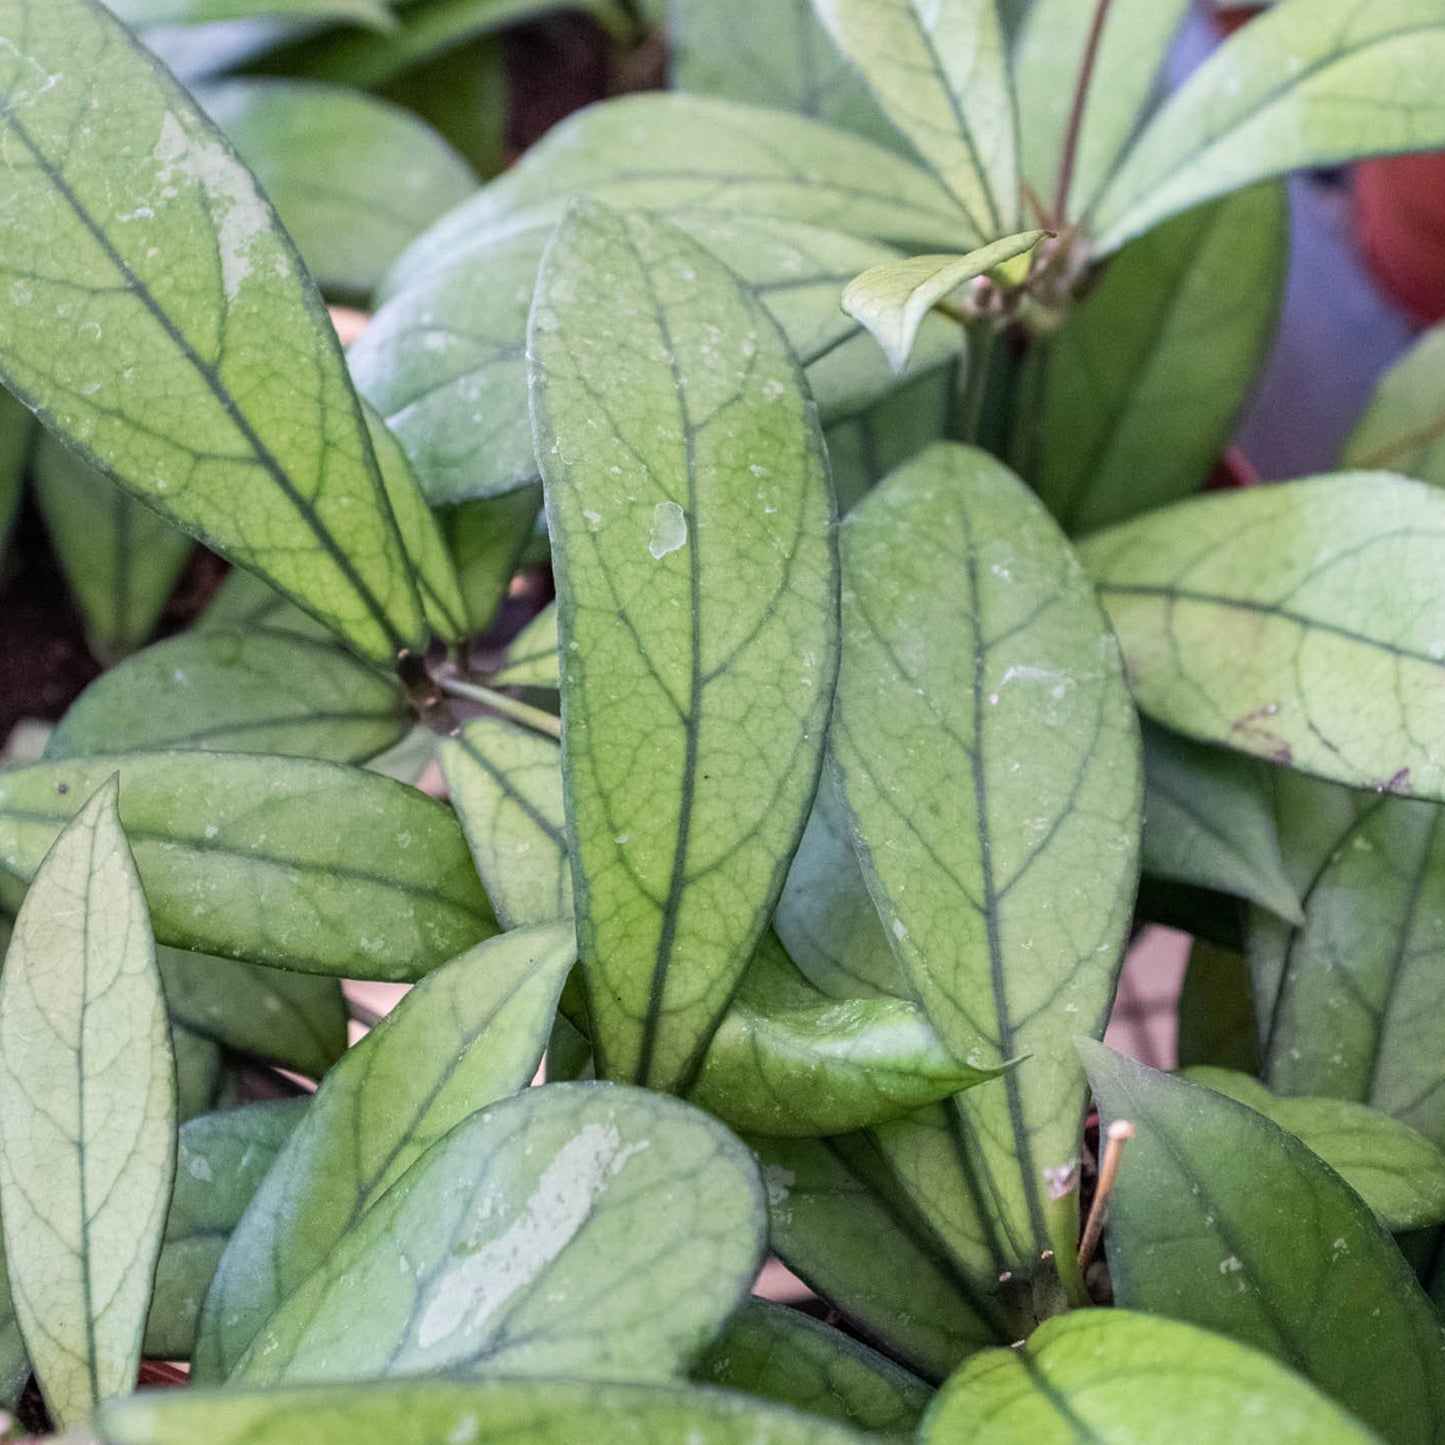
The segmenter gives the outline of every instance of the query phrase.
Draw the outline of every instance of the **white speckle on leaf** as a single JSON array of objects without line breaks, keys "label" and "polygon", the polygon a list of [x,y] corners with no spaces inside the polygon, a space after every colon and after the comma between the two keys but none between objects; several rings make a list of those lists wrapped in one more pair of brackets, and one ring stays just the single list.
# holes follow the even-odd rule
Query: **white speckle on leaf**
[{"label": "white speckle on leaf", "polygon": [[188,1176],[204,1183],[212,1182],[213,1174],[208,1162],[204,1157],[196,1155],[189,1158],[186,1165]]},{"label": "white speckle on leaf", "polygon": [[769,1206],[774,1209],[785,1203],[796,1180],[794,1172],[778,1165],[768,1165],[761,1170]]},{"label": "white speckle on leaf", "polygon": [[447,1436],[448,1445],[470,1445],[477,1437],[479,1429],[477,1417],[473,1414],[468,1414],[461,1417]]},{"label": "white speckle on leaf", "polygon": [[671,500],[658,503],[654,509],[651,536],[648,550],[654,559],[660,559],[686,545],[688,536],[686,516],[681,506]]},{"label": "white speckle on leaf", "polygon": [[1235,1256],[1231,1255],[1221,1262],[1219,1266],[1219,1270],[1221,1274],[1227,1274],[1239,1272],[1243,1269],[1243,1263]]}]

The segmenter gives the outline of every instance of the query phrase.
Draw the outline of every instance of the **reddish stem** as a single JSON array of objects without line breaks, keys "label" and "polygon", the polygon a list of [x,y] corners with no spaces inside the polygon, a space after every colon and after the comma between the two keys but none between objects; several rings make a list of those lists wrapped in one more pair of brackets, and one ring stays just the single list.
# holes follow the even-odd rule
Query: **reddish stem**
[{"label": "reddish stem", "polygon": [[1104,29],[1112,0],[1098,0],[1077,81],[1065,138],[1054,211],[1055,223],[1061,228],[1065,225],[1068,200],[1072,184],[1085,109]]}]

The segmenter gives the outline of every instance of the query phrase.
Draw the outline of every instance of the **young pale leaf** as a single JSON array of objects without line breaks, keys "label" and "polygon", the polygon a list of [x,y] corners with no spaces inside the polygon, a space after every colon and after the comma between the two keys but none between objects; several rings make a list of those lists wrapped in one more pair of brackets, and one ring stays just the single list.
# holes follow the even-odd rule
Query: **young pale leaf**
[{"label": "young pale leaf", "polygon": [[156,951],[171,1019],[230,1050],[260,1058],[318,1079],[346,1052],[349,1012],[338,980],[189,953],[161,946]]},{"label": "young pale leaf", "polygon": [[197,25],[216,21],[279,17],[328,22],[348,21],[387,31],[395,24],[385,0],[107,0],[108,7],[130,27]]},{"label": "young pale leaf", "polygon": [[554,689],[560,689],[560,663],[558,653],[558,624],[556,607],[554,603],[539,613],[513,640],[507,649],[504,668],[493,678],[496,685]]},{"label": "young pale leaf", "polygon": [[1272,1088],[1289,1095],[1321,1095],[1375,1105],[1445,1147],[1445,1028],[1440,967],[1445,950],[1445,834],[1438,805],[1399,799],[1376,799],[1344,837],[1306,896],[1304,924],[1285,943],[1278,972],[1263,979],[1253,938],[1251,952],[1257,983],[1267,1000],[1264,1077]]},{"label": "young pale leaf", "polygon": [[1282,188],[1270,184],[1190,212],[1125,248],[1108,267],[1096,289],[1070,311],[1058,333],[1033,350],[1024,387],[1037,389],[1041,400],[1021,446],[1027,472],[1047,505],[1069,534],[1089,532],[1199,491],[1227,442],[1272,343],[1288,268],[1288,216]]},{"label": "young pale leaf", "polygon": [[763,1259],[767,1213],[755,1161],[743,1144],[705,1115],[669,1097],[595,1082],[529,1089],[456,1125],[388,1190],[266,1324],[230,1378],[237,1384],[276,1384],[464,1370],[485,1374],[660,1382],[691,1367],[747,1293]]},{"label": "young pale leaf", "polygon": [[1346,445],[1341,465],[1352,468],[1386,468],[1445,487],[1445,325],[1427,332],[1381,380],[1366,411]]},{"label": "young pale leaf", "polygon": [[1212,495],[1167,507],[1089,539],[1080,550],[1123,646],[1134,696],[1142,710],[1175,730],[1357,787],[1445,799],[1445,596],[1436,583],[1445,553],[1445,498],[1435,488],[1384,473],[1350,473]]},{"label": "young pale leaf", "polygon": [[842,528],[845,642],[831,737],[832,755],[868,886],[908,980],[949,1049],[979,1070],[1024,1060],[1000,1081],[971,1095],[967,1110],[984,1147],[981,1161],[1005,1228],[1022,1246],[1006,1267],[1027,1270],[1048,1242],[1045,1171],[1067,1168],[1077,1157],[1085,1088],[1071,1041],[1082,1030],[1101,1029],[1111,1003],[1132,901],[1138,854],[1141,769],[1138,736],[1116,645],[1081,568],[1045,510],[1012,473],[981,451],[940,444],[891,475],[855,509]]},{"label": "young pale leaf", "polygon": [[1445,58],[1445,14],[1437,0],[1376,0],[1363,8],[1356,0],[1285,0],[1239,32],[1193,72],[1146,127],[1103,189],[1090,221],[1102,255],[1172,215],[1259,180],[1300,169],[1336,164],[1372,154],[1433,149],[1445,143],[1445,99],[1437,80]]},{"label": "young pale leaf", "polygon": [[826,462],[814,408],[785,339],[751,292],[695,241],[656,219],[581,202],[557,233],[543,268],[531,325],[533,415],[557,575],[564,719],[563,752],[579,942],[600,1074],[676,1089],[688,1086],[765,927],[803,827],[816,783],[837,665],[837,564]]},{"label": "young pale leaf", "polygon": [[1181,1441],[1228,1441],[1232,1445],[1372,1445],[1378,1437],[1286,1368],[1261,1353],[1189,1325],[1122,1310],[1089,1310],[1047,1320],[1021,1349],[986,1351],[974,1357],[941,1391],[930,1408],[919,1436],[920,1445],[1083,1445],[1174,1445]]},{"label": "young pale leaf", "polygon": [[1279,1098],[1248,1074],[1204,1066],[1186,1071],[1184,1077],[1246,1105],[1294,1135],[1334,1169],[1366,1202],[1384,1227],[1395,1233],[1445,1221],[1445,1155],[1417,1131],[1375,1108],[1334,1098]]},{"label": "young pale leaf", "polygon": [[841,49],[859,67],[883,109],[955,199],[967,219],[968,233],[960,229],[959,240],[980,244],[1017,229],[1019,186],[1015,105],[1006,50],[994,0],[815,0],[815,9]]},{"label": "young pale leaf", "polygon": [[334,332],[313,285],[253,178],[184,92],[96,0],[2,0],[0,35],[18,37],[0,59],[0,140],[14,161],[0,244],[0,375],[52,431],[187,532],[268,579],[372,659],[383,663],[423,641],[424,624]]},{"label": "young pale leaf", "polygon": [[481,634],[496,620],[514,576],[529,546],[535,541],[542,504],[542,489],[539,482],[518,490],[462,504],[442,512],[441,521],[456,571],[471,635]]},{"label": "young pale leaf", "polygon": [[98,1401],[134,1389],[147,1307],[175,1168],[176,1094],[163,997],[141,884],[117,813],[117,781],[111,776],[78,811],[42,863],[18,914],[0,982],[0,1203],[6,1260],[17,1318],[50,1412],[63,1427],[83,1420]]},{"label": "young pale leaf", "polygon": [[266,756],[198,753],[160,753],[40,763],[0,773],[0,865],[25,880],[32,876],[57,835],[93,790],[118,769],[122,776],[121,811],[145,888],[157,937],[170,946],[307,972],[359,978],[412,981],[496,930],[453,812],[414,789],[369,772],[329,763]]},{"label": "young pale leaf", "polygon": [[139,1400],[106,1406],[97,1423],[103,1445],[253,1445],[422,1445],[465,1439],[471,1445],[572,1445],[584,1439],[591,1445],[668,1445],[683,1440],[689,1445],[865,1445],[865,1437],[839,1424],[722,1391],[674,1385],[649,1387],[567,1380],[469,1382],[429,1379],[205,1394],[190,1390],[151,1392]]},{"label": "young pale leaf", "polygon": [[540,1061],[562,984],[576,957],[570,923],[559,923],[496,937],[431,974],[326,1076],[308,1111],[231,1238],[207,1298],[195,1355],[196,1378],[216,1382],[228,1375],[269,1317],[354,1229],[368,1208],[435,1142],[467,1116],[530,1082]]},{"label": "young pale leaf", "polygon": [[881,1354],[800,1311],[754,1298],[734,1315],[695,1371],[693,1378],[799,1408],[814,1415],[839,1420],[871,1434],[910,1438],[932,1392],[926,1384]]},{"label": "young pale leaf", "polygon": [[100,660],[111,663],[143,645],[155,629],[167,601],[194,548],[194,541],[64,448],[51,435],[43,434],[36,448],[32,472],[33,492],[52,546],[71,591],[85,618],[88,645]]},{"label": "young pale leaf", "polygon": [[1293,924],[1304,921],[1298,894],[1285,873],[1272,808],[1266,767],[1258,761],[1195,743],[1151,724],[1144,727],[1145,817],[1142,850],[1143,871],[1151,875],[1248,898]]},{"label": "young pale leaf", "polygon": [[1211,1066],[1257,1075],[1262,1064],[1248,961],[1235,951],[1197,939],[1193,942],[1178,1007],[1177,1052],[1180,1067]]},{"label": "young pale leaf", "polygon": [[961,286],[1014,259],[1028,254],[1050,233],[1036,229],[1000,239],[966,255],[929,255],[881,263],[851,280],[843,292],[843,309],[864,324],[879,342],[895,371],[901,371],[909,359],[920,325],[931,310]]},{"label": "young pale leaf", "polygon": [[193,632],[156,644],[102,675],[71,705],[47,743],[46,756],[52,759],[173,749],[262,753],[360,763],[392,746],[408,730],[409,710],[397,685],[335,644],[277,632]]},{"label": "young pale leaf", "polygon": [[785,112],[700,96],[654,93],[624,97],[582,111],[557,126],[513,169],[443,220],[409,249],[394,269],[387,288],[390,294],[487,238],[556,223],[573,197],[582,193],[618,206],[672,212],[699,209],[796,221],[915,249],[955,247],[968,237],[969,222],[949,193],[930,174],[890,151],[833,128]]},{"label": "young pale leaf", "polygon": [[191,1354],[203,1300],[229,1237],[284,1144],[299,1123],[310,1101],[290,1099],[248,1105],[191,1119],[180,1129],[175,1180],[145,1333],[145,1353],[151,1358],[184,1359]]},{"label": "young pale leaf", "polygon": [[417,116],[389,102],[344,88],[311,81],[264,79],[232,80],[202,91],[199,99],[259,180],[311,273],[324,288],[357,297],[369,296],[410,241],[475,192],[477,181],[467,164],[440,135]]},{"label": "young pale leaf", "polygon": [[1120,1167],[1111,1204],[1110,1269],[1118,1304],[1204,1326],[1283,1359],[1396,1445],[1445,1439],[1445,1332],[1396,1247],[1358,1196],[1305,1145],[1261,1115],[1210,1090],[1163,1075],[1086,1040],[1079,1042],[1105,1125],[1129,1119],[1136,1131]]},{"label": "young pale leaf", "polygon": [[[1131,138],[1153,95],[1170,46],[1189,8],[1189,0],[1114,0],[1107,8],[1076,141],[1072,182],[1061,215],[1054,218],[1060,225],[1085,213]],[[1012,54],[1012,70],[1017,99],[1023,176],[1040,199],[1051,208],[1058,198],[1065,145],[1093,28],[1101,7],[1097,0],[1029,0]]]}]

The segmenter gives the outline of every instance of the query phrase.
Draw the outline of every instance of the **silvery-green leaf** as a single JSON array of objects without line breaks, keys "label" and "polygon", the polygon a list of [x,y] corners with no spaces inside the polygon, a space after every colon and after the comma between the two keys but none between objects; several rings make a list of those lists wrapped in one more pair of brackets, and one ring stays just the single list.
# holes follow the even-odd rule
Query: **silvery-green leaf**
[{"label": "silvery-green leaf", "polygon": [[1361,420],[1345,445],[1341,466],[1365,469],[1386,468],[1441,486],[1445,484],[1445,325],[1427,332],[1381,379]]},{"label": "silvery-green leaf", "polygon": [[560,668],[558,654],[558,624],[555,604],[551,604],[530,621],[508,646],[503,669],[493,678],[497,685],[556,689],[560,688]]},{"label": "silvery-green leaf", "polygon": [[561,986],[576,957],[569,922],[505,933],[434,971],[332,1069],[229,1242],[207,1299],[195,1355],[196,1378],[215,1382],[228,1375],[272,1313],[317,1269],[382,1194],[433,1144],[467,1116],[531,1081],[540,1060]]},{"label": "silvery-green leaf", "polygon": [[1141,710],[1176,730],[1345,784],[1437,798],[1445,797],[1445,598],[1437,583],[1445,550],[1445,498],[1438,489],[1385,473],[1346,473],[1271,486],[1217,493],[1158,510],[1088,539],[1080,550],[1123,646],[1132,690]]},{"label": "silvery-green leaf", "polygon": [[536,535],[542,507],[542,489],[539,482],[510,492],[466,502],[444,510],[440,515],[464,600],[468,625],[474,635],[486,631],[497,618],[511,583]]},{"label": "silvery-green leaf", "polygon": [[954,365],[901,384],[889,397],[827,427],[826,438],[836,501],[840,515],[845,514],[885,476],[936,441],[946,439],[966,359],[960,354]]},{"label": "silvery-green leaf", "polygon": [[960,241],[978,245],[1017,229],[1019,186],[1015,105],[1006,49],[994,0],[814,0],[815,8],[842,51],[851,58],[869,84],[881,106],[967,216],[968,230],[960,229]]},{"label": "silvery-green leaf", "polygon": [[263,575],[370,659],[384,664],[423,642],[424,622],[333,328],[293,246],[250,174],[185,92],[116,19],[92,0],[2,0],[0,34],[18,37],[0,60],[0,89],[6,94],[0,137],[13,162],[0,238],[0,368],[7,385],[76,451],[214,550]]},{"label": "silvery-green leaf", "polygon": [[467,1118],[436,1143],[381,1196],[262,1329],[230,1378],[246,1385],[369,1378],[446,1371],[660,1383],[691,1367],[746,1294],[762,1262],[767,1215],[756,1163],[746,1146],[703,1113],[664,1095],[595,1082],[528,1089]]},{"label": "silvery-green leaf", "polygon": [[1370,154],[1433,149],[1445,143],[1445,99],[1436,80],[1445,58],[1445,16],[1436,0],[1375,0],[1364,8],[1356,0],[1284,0],[1239,32],[1200,65],[1149,122],[1100,194],[1090,220],[1102,255],[1166,218],[1255,181],[1299,169],[1337,164]]},{"label": "silvery-green leaf", "polygon": [[547,252],[530,331],[533,415],[557,579],[562,683],[564,772],[579,940],[600,1074],[674,1089],[689,1084],[771,913],[814,792],[837,662],[837,572],[832,502],[816,413],[786,340],[752,293],[690,237],[654,218],[585,202],[574,208]]},{"label": "silvery-green leaf", "polygon": [[307,614],[255,574],[240,568],[232,568],[226,576],[192,629],[196,633],[211,631],[276,631],[325,640],[333,636],[329,629]]},{"label": "silvery-green leaf", "polygon": [[28,880],[63,827],[95,789],[117,770],[121,775],[121,809],[160,941],[176,947],[309,972],[359,978],[413,980],[491,933],[496,927],[452,811],[416,790],[370,772],[329,763],[255,755],[191,752],[48,761],[0,773],[0,866]]},{"label": "silvery-green leaf", "polygon": [[1045,1172],[1069,1168],[1077,1158],[1085,1090],[1071,1039],[1104,1027],[1127,929],[1137,867],[1141,773],[1138,737],[1116,645],[1086,577],[1053,521],[1015,475],[981,451],[938,445],[886,478],[843,523],[844,654],[829,745],[867,885],[911,987],[953,1054],[983,1070],[1023,1059],[998,1082],[970,1094],[964,1107],[980,1146],[979,1163],[1013,1249],[1001,1263],[1023,1273],[1050,1247]]},{"label": "silvery-green leaf", "polygon": [[365,24],[379,30],[388,30],[395,24],[385,0],[106,0],[107,6],[130,27],[192,25],[257,17],[283,17],[303,20]]},{"label": "silvery-green leaf", "polygon": [[0,1189],[6,1263],[17,1317],[48,1407],[62,1427],[83,1421],[96,1402],[134,1389],[150,1289],[175,1168],[176,1093],[163,996],[141,883],[117,812],[117,780],[110,775],[81,807],[45,856],[17,917],[0,981]]},{"label": "silvery-green leaf", "polygon": [[900,372],[910,357],[920,325],[933,308],[961,286],[1031,252],[1048,233],[1036,229],[998,240],[965,255],[929,255],[882,262],[851,280],[843,292],[843,309],[861,321],[878,340],[894,369]]}]

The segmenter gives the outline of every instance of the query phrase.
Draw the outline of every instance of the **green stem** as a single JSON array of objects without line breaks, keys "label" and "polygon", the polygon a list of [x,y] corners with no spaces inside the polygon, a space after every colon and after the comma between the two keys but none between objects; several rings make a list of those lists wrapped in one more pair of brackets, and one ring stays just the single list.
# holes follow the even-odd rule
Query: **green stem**
[{"label": "green stem", "polygon": [[478,703],[529,728],[557,739],[561,738],[561,722],[558,717],[490,688],[449,676],[437,678],[437,685],[448,695]]},{"label": "green stem", "polygon": [[976,445],[980,433],[985,399],[987,394],[997,333],[992,322],[984,319],[970,322],[967,328],[967,344],[964,364],[966,368],[964,386],[955,394],[955,404],[950,433],[954,440]]}]

